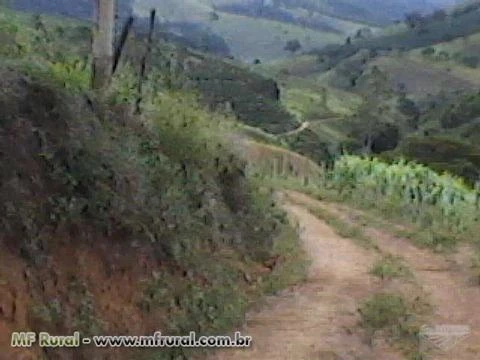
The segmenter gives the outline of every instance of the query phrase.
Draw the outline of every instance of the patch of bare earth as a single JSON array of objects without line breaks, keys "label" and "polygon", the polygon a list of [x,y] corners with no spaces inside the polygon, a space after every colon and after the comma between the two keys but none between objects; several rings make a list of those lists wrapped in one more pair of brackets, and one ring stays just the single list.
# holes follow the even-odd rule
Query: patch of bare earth
[{"label": "patch of bare earth", "polygon": [[261,310],[248,314],[246,323],[242,332],[253,337],[253,346],[248,349],[231,349],[218,351],[211,357],[215,360],[329,360],[394,360],[405,358],[386,345],[371,346],[358,325],[359,320],[358,307],[361,301],[383,286],[381,281],[371,276],[369,271],[378,254],[355,245],[353,241],[340,237],[325,223],[314,216],[303,206],[287,202],[285,208],[294,221],[300,225],[302,242],[311,260],[311,265],[306,283],[286,290],[279,295],[269,298],[266,304]]},{"label": "patch of bare earth", "polygon": [[[134,254],[118,242],[113,244],[104,239],[91,246],[77,241],[57,248],[42,267],[33,267],[4,247],[0,247],[0,360],[75,359],[83,360],[90,359],[95,360],[132,359],[131,350],[123,348],[95,349],[92,345],[79,349],[49,349],[36,346],[29,348],[10,348],[11,335],[13,331],[46,331],[54,335],[68,335],[78,330],[79,322],[86,313],[86,302],[90,297],[97,311],[90,314],[101,326],[102,334],[141,335],[153,333],[162,321],[161,314],[141,312],[137,305],[143,296],[143,280],[150,278],[153,271],[161,266],[151,255],[151,249],[147,248],[138,251]],[[45,318],[36,314],[36,310],[46,309],[43,304],[51,304],[54,299],[62,306],[59,320]],[[76,290],[72,285],[76,283],[84,285]],[[71,324],[67,328],[64,324]]]},{"label": "patch of bare earth", "polygon": [[[474,249],[468,244],[461,245],[454,253],[445,255],[435,253],[428,249],[421,249],[412,244],[409,240],[400,238],[385,231],[367,225],[364,228],[365,234],[374,239],[381,251],[390,253],[402,257],[427,295],[428,301],[433,308],[433,313],[428,319],[428,325],[455,325],[468,326],[472,329],[470,336],[447,350],[439,349],[435,347],[428,353],[429,359],[442,360],[480,360],[480,286],[474,281],[470,267]],[[359,210],[349,210],[344,206],[331,203],[319,202],[299,193],[289,191],[288,196],[294,198],[297,203],[319,206],[339,216],[344,220],[353,221],[358,217]]]}]

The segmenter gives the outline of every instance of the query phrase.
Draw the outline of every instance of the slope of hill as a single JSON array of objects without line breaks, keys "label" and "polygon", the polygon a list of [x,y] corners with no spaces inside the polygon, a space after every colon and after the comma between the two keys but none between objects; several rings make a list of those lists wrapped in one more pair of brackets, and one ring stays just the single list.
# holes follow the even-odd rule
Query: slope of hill
[{"label": "slope of hill", "polygon": [[[289,40],[299,40],[303,49],[308,50],[324,46],[330,43],[342,43],[347,35],[363,26],[361,25],[328,17],[318,19],[318,23],[325,24],[320,30],[309,28],[300,22],[286,22],[276,19],[246,16],[239,14],[217,11],[211,2],[196,0],[191,0],[180,2],[170,0],[158,2],[157,0],[120,0],[119,5],[119,16],[121,20],[132,12],[141,17],[147,16],[149,11],[152,7],[157,8],[160,22],[165,30],[183,36],[188,44],[206,42],[198,37],[200,33],[205,37],[217,37],[217,41],[224,41],[235,57],[248,62],[258,59],[266,61],[290,56],[290,52],[284,49]],[[16,9],[49,14],[65,15],[85,19],[91,19],[93,14],[93,3],[89,1],[78,1],[66,0],[46,1],[18,0],[13,3]]]},{"label": "slope of hill", "polygon": [[311,11],[321,13],[340,18],[377,25],[386,25],[394,21],[403,19],[404,15],[413,11],[418,11],[421,13],[427,13],[439,8],[455,4],[454,0],[435,1],[421,0],[423,1],[413,0],[409,1],[395,0],[390,1],[376,0],[319,0],[279,0],[275,2],[285,5],[288,8],[302,8]]},{"label": "slope of hill", "polygon": [[270,18],[247,16],[246,14],[222,11],[193,0],[185,5],[174,1],[160,4],[155,0],[143,0],[135,4],[135,13],[140,16],[145,16],[151,7],[157,7],[160,15],[165,21],[172,22],[194,23],[224,39],[231,50],[233,56],[246,62],[252,62],[255,58],[264,61],[268,61],[291,56],[290,52],[284,49],[289,40],[299,40],[302,50],[310,50],[321,47],[331,43],[342,43],[347,35],[365,26],[345,21],[336,21],[330,17],[323,21],[325,28],[321,30],[310,28],[294,22],[286,22]]},{"label": "slope of hill", "polygon": [[[290,53],[284,49],[289,40],[299,40],[304,52],[331,44],[342,44],[347,37],[368,25],[374,32],[378,25],[384,26],[394,20],[403,18],[404,13],[416,10],[426,12],[438,7],[450,4],[450,0],[438,1],[434,4],[426,0],[420,3],[413,1],[391,1],[387,2],[376,0],[363,1],[347,0],[338,1],[326,0],[318,1],[304,0],[300,1],[284,0],[267,1],[263,0],[218,0],[214,1],[196,0],[188,0],[180,2],[171,0],[162,1],[154,0],[121,0],[119,4],[121,19],[132,11],[139,16],[146,16],[151,7],[157,8],[161,21],[165,25],[171,23],[197,27],[203,33],[223,39],[231,50],[232,55],[249,63],[255,59],[267,61],[288,57]],[[88,1],[72,2],[68,0],[45,1],[19,0],[14,3],[17,8],[31,11],[52,13],[87,18],[92,16],[92,3]],[[194,37],[194,33],[187,31],[183,35]],[[386,42],[399,39],[385,39]]]},{"label": "slope of hill", "polygon": [[379,33],[378,36],[363,38],[365,37],[352,38],[350,43],[342,45],[332,45],[320,50],[312,52],[324,58],[326,66],[336,63],[353,55],[361,49],[368,49],[374,51],[390,51],[394,49],[404,51],[427,46],[455,39],[461,37],[470,35],[480,31],[480,3],[476,3],[466,8],[457,8],[449,13],[436,13],[422,17],[415,17],[406,22],[409,25],[384,34]]},{"label": "slope of hill", "polygon": [[[140,116],[133,113],[137,98],[138,64],[132,54],[125,57],[108,90],[99,98],[89,88],[90,78],[88,42],[89,29],[85,24],[42,17],[37,18],[2,10],[0,14],[1,43],[0,48],[0,222],[0,357],[8,359],[93,359],[97,358],[128,359],[175,359],[193,357],[190,349],[102,349],[86,346],[74,349],[33,347],[17,348],[11,346],[11,333],[18,330],[67,334],[78,330],[84,336],[107,334],[145,336],[161,329],[164,334],[180,335],[193,331],[204,334],[226,333],[243,321],[247,307],[262,294],[275,291],[301,278],[303,262],[294,231],[267,191],[246,174],[245,162],[227,140],[236,134],[234,118],[209,111],[189,91],[168,88],[164,72],[154,66],[149,66],[143,88]],[[132,37],[128,40],[130,51],[145,44]]]},{"label": "slope of hill", "polygon": [[[279,101],[279,90],[275,81],[253,73],[238,64],[220,59],[182,47],[178,47],[162,40],[167,35],[160,31],[155,37],[156,41],[153,50],[152,63],[161,74],[162,80],[168,82],[169,87],[180,89],[187,88],[199,93],[203,102],[211,108],[224,111],[228,108],[242,121],[250,125],[257,126],[267,131],[280,133],[294,129],[297,125],[296,119],[283,108]],[[84,23],[76,29],[75,47],[68,49],[66,41],[73,34],[67,33],[54,22],[46,25],[46,30],[50,37],[44,47],[49,48],[49,43],[64,44],[66,53],[71,53],[81,57],[87,56],[85,49],[89,49],[89,30]],[[127,42],[125,61],[131,58],[138,64],[144,51],[142,44],[138,45],[134,42]],[[21,36],[17,29],[13,28],[16,38]],[[33,20],[25,15],[26,22]],[[143,36],[141,31],[137,31],[138,36]],[[54,54],[53,57],[60,57],[60,54]]]}]

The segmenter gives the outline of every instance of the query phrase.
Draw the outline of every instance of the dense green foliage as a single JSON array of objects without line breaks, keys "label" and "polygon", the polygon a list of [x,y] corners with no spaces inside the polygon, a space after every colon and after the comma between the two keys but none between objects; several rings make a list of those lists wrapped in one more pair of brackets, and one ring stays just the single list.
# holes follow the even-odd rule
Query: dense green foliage
[{"label": "dense green foliage", "polygon": [[419,164],[409,163],[402,161],[392,164],[383,163],[377,159],[368,159],[352,156],[345,156],[336,161],[331,180],[344,191],[348,189],[361,189],[362,196],[366,199],[372,195],[372,201],[381,198],[390,201],[400,207],[411,210],[417,209],[410,215],[414,218],[421,215],[422,208],[431,206],[439,210],[441,217],[436,220],[461,232],[478,220],[478,212],[480,204],[480,194],[476,191],[469,189],[461,179],[446,175],[439,175],[425,166]]},{"label": "dense green foliage", "polygon": [[454,104],[450,103],[440,116],[439,120],[442,127],[446,129],[456,128],[460,126],[473,121],[480,116],[480,94],[472,94],[456,100]]},{"label": "dense green foliage", "polygon": [[[447,171],[461,177],[468,183],[472,185],[479,180],[480,166],[480,155],[478,146],[465,141],[470,137],[465,136],[462,140],[457,140],[457,134],[450,135],[447,133],[442,135],[420,136],[411,136],[404,139],[399,147],[391,154],[388,153],[382,154],[382,157],[389,159],[400,156],[404,157],[410,160],[416,161],[427,165],[438,172]],[[464,130],[466,135],[470,135],[472,142],[476,138],[475,134],[479,131],[472,126]]]}]

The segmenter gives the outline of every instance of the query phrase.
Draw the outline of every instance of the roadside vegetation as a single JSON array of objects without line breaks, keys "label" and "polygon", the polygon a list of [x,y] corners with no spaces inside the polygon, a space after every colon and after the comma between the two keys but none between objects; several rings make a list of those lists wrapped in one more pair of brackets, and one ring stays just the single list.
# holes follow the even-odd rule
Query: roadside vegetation
[{"label": "roadside vegetation", "polygon": [[[28,300],[18,303],[17,308],[30,315],[24,318],[14,316],[8,326],[36,331],[83,331],[89,334],[147,334],[154,327],[172,335],[194,330],[206,335],[227,332],[243,322],[245,313],[261,296],[302,280],[305,272],[305,260],[295,231],[272,199],[268,186],[246,175],[245,161],[232,150],[227,140],[239,130],[234,116],[204,108],[203,98],[191,91],[170,85],[176,80],[154,64],[147,72],[139,93],[139,64],[130,51],[141,48],[137,39],[130,37],[127,52],[108,89],[100,96],[90,89],[91,59],[86,39],[91,30],[85,24],[1,11],[0,26],[5,39],[0,46],[1,91],[0,146],[0,164],[0,203],[2,218],[0,279],[11,288],[2,297],[22,292],[15,287],[29,287]],[[143,351],[142,356],[149,359],[171,359],[188,358],[189,350]],[[11,267],[30,275],[17,282]],[[94,357],[94,352],[86,347],[83,356]],[[138,356],[124,351],[121,356]],[[123,308],[120,315],[114,308]]]},{"label": "roadside vegetation", "polygon": [[378,250],[378,248],[375,244],[375,241],[366,235],[363,230],[361,226],[344,221],[340,219],[335,215],[328,211],[328,210],[317,207],[309,207],[308,210],[314,215],[318,218],[323,220],[334,229],[336,233],[342,237],[351,239],[355,241],[358,245],[367,249],[373,249]]},{"label": "roadside vegetation", "polygon": [[[410,223],[416,225],[421,228],[436,229],[436,234],[428,245],[439,248],[448,247],[454,244],[458,238],[467,238],[475,233],[478,223],[479,191],[470,188],[460,179],[446,174],[440,175],[426,167],[418,164],[402,162],[391,164],[384,163],[374,158],[370,159],[351,156],[345,156],[336,162],[331,176],[331,184],[338,189],[340,195],[365,207],[375,208],[379,211],[384,211],[391,216],[399,216]],[[442,232],[454,234],[453,238],[442,236]]]}]

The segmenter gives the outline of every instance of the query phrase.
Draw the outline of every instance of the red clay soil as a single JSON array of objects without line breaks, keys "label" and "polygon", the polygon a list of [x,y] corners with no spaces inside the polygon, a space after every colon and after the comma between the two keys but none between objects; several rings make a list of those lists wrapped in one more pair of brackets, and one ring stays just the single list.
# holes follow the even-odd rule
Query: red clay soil
[{"label": "red clay soil", "polygon": [[[12,331],[46,331],[55,335],[63,335],[72,334],[76,329],[75,321],[80,308],[91,298],[95,304],[95,316],[101,323],[103,332],[108,334],[143,335],[155,332],[162,319],[161,314],[143,313],[137,305],[143,295],[142,280],[151,278],[153,269],[159,270],[160,266],[151,256],[148,248],[137,249],[135,253],[127,252],[123,246],[116,244],[110,239],[96,242],[95,246],[84,245],[78,240],[68,241],[69,245],[62,246],[52,251],[51,255],[41,267],[28,266],[20,256],[16,256],[5,249],[0,249],[0,360],[37,360],[42,355],[49,359],[97,359],[124,359],[128,358],[128,352],[124,349],[117,351],[111,349],[103,352],[96,349],[94,354],[88,347],[74,350],[57,351],[53,353],[42,352],[38,347],[28,350],[12,349],[10,345]],[[52,299],[58,299],[62,306],[62,319],[57,324],[53,321],[46,321],[34,311]],[[78,290],[72,289],[72,283],[83,284]],[[68,328],[65,324],[72,324]]]}]

